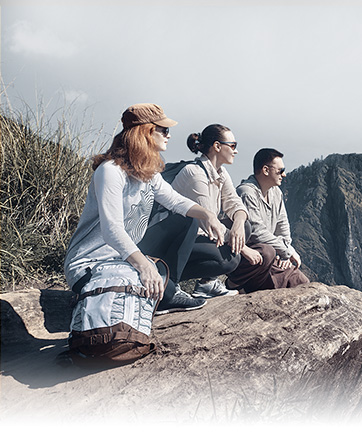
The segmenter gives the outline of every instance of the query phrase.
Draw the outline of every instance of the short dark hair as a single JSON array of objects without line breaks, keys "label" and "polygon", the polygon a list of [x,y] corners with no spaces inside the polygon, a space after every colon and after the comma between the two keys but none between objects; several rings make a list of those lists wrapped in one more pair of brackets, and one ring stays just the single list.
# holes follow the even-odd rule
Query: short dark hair
[{"label": "short dark hair", "polygon": [[276,157],[280,157],[281,159],[284,155],[282,153],[275,149],[268,148],[264,148],[262,149],[261,149],[256,153],[254,157],[253,164],[254,174],[257,174],[262,170],[263,166],[270,164]]}]

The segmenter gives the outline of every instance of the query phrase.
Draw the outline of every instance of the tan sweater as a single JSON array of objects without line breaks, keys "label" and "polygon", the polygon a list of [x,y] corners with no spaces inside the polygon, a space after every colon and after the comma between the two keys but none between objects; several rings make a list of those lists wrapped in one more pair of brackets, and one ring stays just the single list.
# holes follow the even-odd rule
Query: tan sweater
[{"label": "tan sweater", "polygon": [[[230,176],[224,167],[220,167],[217,171],[209,159],[203,154],[199,159],[203,164],[207,173],[197,164],[190,164],[185,166],[178,174],[172,183],[172,187],[178,192],[188,198],[197,203],[208,210],[213,212],[217,217],[222,210],[233,222],[234,215],[237,211],[241,210],[248,214],[248,211],[240,198],[237,194]],[[200,226],[199,235],[206,235],[202,221],[200,221]]]}]

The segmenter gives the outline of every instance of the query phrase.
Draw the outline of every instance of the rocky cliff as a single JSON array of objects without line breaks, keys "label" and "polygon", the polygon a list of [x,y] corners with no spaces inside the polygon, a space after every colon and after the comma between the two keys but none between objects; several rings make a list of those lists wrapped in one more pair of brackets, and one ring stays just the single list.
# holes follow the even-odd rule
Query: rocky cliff
[{"label": "rocky cliff", "polygon": [[333,154],[322,160],[317,160],[307,167],[302,166],[288,174],[283,184],[282,188],[285,194],[287,208],[292,230],[293,244],[302,257],[304,271],[312,280],[319,281],[330,285],[337,284],[343,284],[362,291],[362,154],[349,154],[343,155]]}]

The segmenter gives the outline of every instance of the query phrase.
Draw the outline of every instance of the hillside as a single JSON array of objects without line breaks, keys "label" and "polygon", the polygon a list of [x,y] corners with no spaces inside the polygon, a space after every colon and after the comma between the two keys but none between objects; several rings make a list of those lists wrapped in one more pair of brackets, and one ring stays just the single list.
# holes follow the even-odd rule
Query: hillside
[{"label": "hillside", "polygon": [[362,291],[362,154],[349,154],[343,155],[333,154],[322,160],[317,160],[307,167],[302,166],[287,175],[282,187],[285,194],[287,209],[291,225],[294,246],[301,255],[303,264],[303,269],[310,278],[330,285],[337,284],[343,284]]}]

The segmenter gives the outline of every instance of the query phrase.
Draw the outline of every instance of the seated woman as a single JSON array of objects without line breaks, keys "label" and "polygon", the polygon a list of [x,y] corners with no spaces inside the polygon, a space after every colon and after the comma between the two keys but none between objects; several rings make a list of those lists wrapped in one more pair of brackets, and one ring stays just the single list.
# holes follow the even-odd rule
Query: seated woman
[{"label": "seated woman", "polygon": [[252,291],[256,286],[260,289],[267,287],[272,283],[269,273],[275,254],[274,250],[267,245],[258,244],[250,248],[245,244],[250,234],[250,225],[247,221],[248,211],[237,194],[230,177],[223,165],[232,164],[237,153],[235,137],[230,129],[220,124],[213,124],[206,127],[201,134],[194,133],[187,138],[187,145],[192,152],[196,153],[201,152],[202,156],[194,160],[198,163],[186,165],[178,174],[172,183],[174,189],[212,212],[217,216],[222,212],[228,217],[224,221],[224,236],[226,244],[217,248],[216,243],[207,236],[207,226],[201,220],[197,238],[189,259],[182,274],[181,280],[196,278],[202,278],[195,285],[193,296],[207,298],[216,296],[233,295],[239,292],[234,289],[229,289],[216,276],[231,273],[238,268],[238,290]]},{"label": "seated woman", "polygon": [[[77,357],[106,358],[118,364],[134,360],[148,353],[152,348],[148,338],[155,308],[160,300],[163,307],[173,310],[188,310],[202,307],[206,301],[192,298],[176,290],[172,275],[181,274],[190,254],[197,232],[197,223],[193,218],[202,219],[206,232],[220,244],[224,243],[222,226],[214,214],[176,192],[162,178],[160,174],[164,166],[160,153],[165,150],[170,136],[168,128],[178,123],[166,117],[161,107],[153,104],[138,104],[128,108],[122,115],[123,130],[115,137],[109,151],[95,157],[93,163],[94,172],[83,212],[76,230],[70,242],[65,261],[65,273],[69,286],[80,295],[73,311],[69,342],[71,354]],[[161,233],[153,244],[153,251],[158,249],[167,256],[170,266],[170,276],[164,296],[164,282],[153,260],[146,256],[138,246],[146,231],[149,217],[154,200],[178,215],[178,223],[169,231]]]}]

